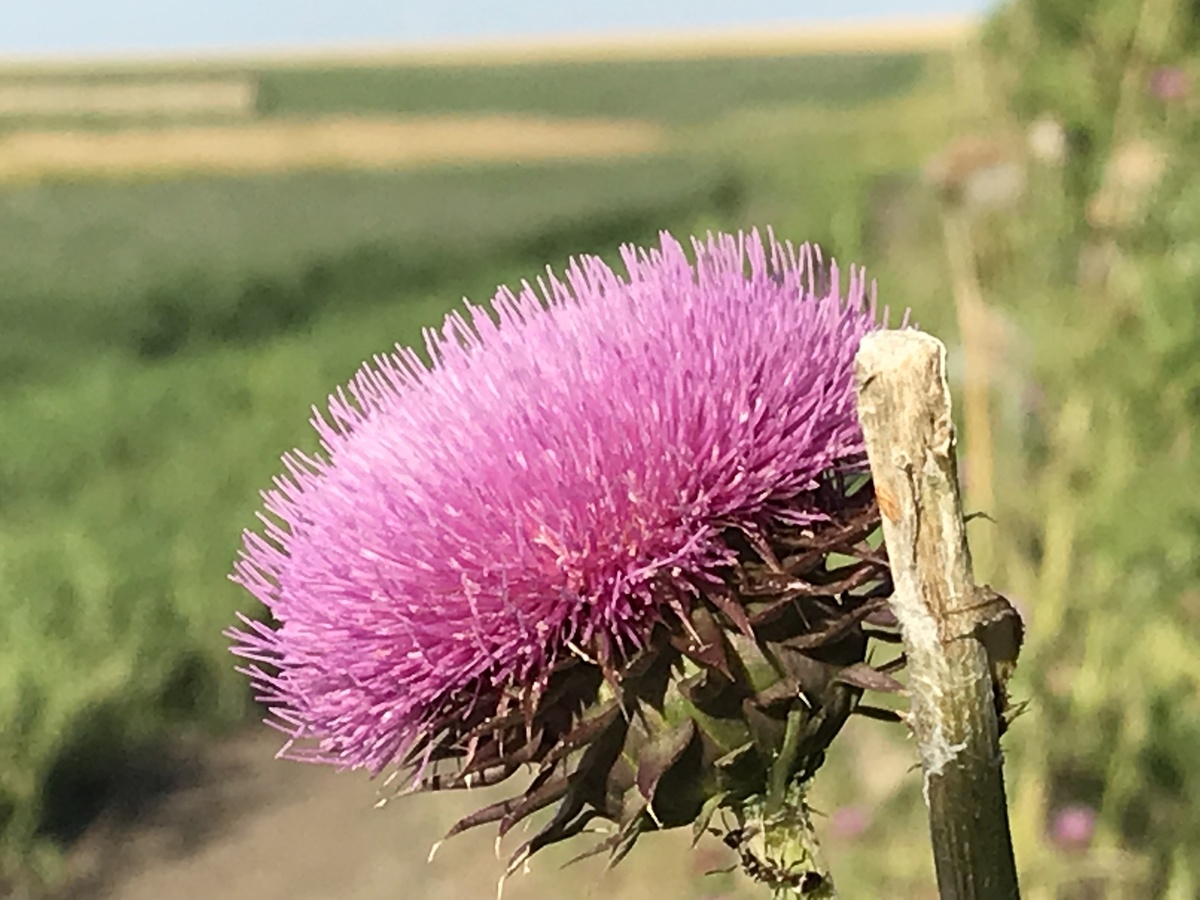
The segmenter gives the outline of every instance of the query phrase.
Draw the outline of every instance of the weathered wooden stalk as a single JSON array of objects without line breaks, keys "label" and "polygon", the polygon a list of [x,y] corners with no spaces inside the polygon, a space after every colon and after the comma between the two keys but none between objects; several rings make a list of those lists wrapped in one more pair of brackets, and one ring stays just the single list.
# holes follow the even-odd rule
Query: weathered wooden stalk
[{"label": "weathered wooden stalk", "polygon": [[916,330],[878,332],[863,339],[856,361],[858,413],[863,429],[894,581],[893,611],[899,621],[905,646],[911,698],[909,722],[920,753],[940,896],[945,900],[1008,900],[1020,897],[1005,796],[999,736],[1007,708],[1005,684],[1020,645],[1021,619],[1006,599],[974,583],[957,478],[954,431],[943,343]]}]

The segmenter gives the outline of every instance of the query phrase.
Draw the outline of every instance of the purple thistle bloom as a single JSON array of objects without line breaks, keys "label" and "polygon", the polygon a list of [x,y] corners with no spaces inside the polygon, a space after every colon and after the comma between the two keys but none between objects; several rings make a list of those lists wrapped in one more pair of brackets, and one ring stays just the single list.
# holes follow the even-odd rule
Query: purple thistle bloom
[{"label": "purple thistle bloom", "polygon": [[869,810],[861,806],[851,805],[838,808],[830,817],[830,830],[833,835],[844,841],[853,841],[860,837],[872,825],[872,816]]},{"label": "purple thistle bloom", "polygon": [[1055,845],[1064,851],[1076,851],[1086,849],[1092,843],[1097,821],[1097,814],[1091,807],[1080,804],[1071,804],[1061,808],[1054,813],[1049,830],[1049,836]]},{"label": "purple thistle bloom", "polygon": [[1189,95],[1191,86],[1188,74],[1185,70],[1174,66],[1161,66],[1150,75],[1150,92],[1158,100],[1168,102],[1183,100]]},{"label": "purple thistle bloom", "polygon": [[502,289],[488,309],[471,306],[426,336],[429,366],[411,348],[375,358],[312,419],[322,443],[323,459],[292,453],[266,499],[265,534],[247,532],[234,578],[271,610],[274,625],[243,619],[233,652],[256,663],[248,671],[289,741],[281,754],[378,772],[423,746],[427,759],[440,723],[468,718],[479,704],[512,688],[547,684],[556,665],[576,655],[619,663],[645,644],[656,623],[682,620],[705,587],[718,587],[737,556],[725,537],[731,527],[749,534],[825,520],[818,487],[829,470],[863,465],[863,444],[855,413],[852,362],[862,336],[880,325],[862,273],[852,270],[843,296],[836,266],[824,269],[817,251],[763,240],[757,232],[694,243],[695,264],[669,235],[651,252],[624,248],[625,276],[590,256],[572,262],[563,280],[550,275],[516,294]]}]

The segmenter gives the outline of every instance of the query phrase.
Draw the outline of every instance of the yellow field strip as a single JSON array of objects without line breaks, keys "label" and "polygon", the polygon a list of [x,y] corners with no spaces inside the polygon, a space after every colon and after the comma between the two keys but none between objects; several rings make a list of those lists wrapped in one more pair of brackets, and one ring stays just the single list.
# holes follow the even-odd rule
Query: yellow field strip
[{"label": "yellow field strip", "polygon": [[903,18],[854,24],[782,23],[777,27],[645,34],[592,34],[447,43],[364,45],[314,49],[280,48],[250,52],[218,51],[188,54],[174,53],[112,56],[19,58],[0,59],[0,74],[151,70],[176,71],[289,68],[318,65],[342,68],[387,65],[488,65],[583,61],[692,59],[712,57],[757,57],[819,53],[874,53],[934,51],[954,47],[976,35],[980,21],[973,17],[942,17],[930,19]]},{"label": "yellow field strip", "polygon": [[127,128],[112,132],[80,130],[23,131],[0,137],[0,181],[34,181],[48,178],[162,176],[196,173],[250,173],[329,168],[380,169],[404,168],[438,163],[543,161],[617,157],[652,154],[668,148],[665,131],[649,123],[590,119],[570,120],[515,116],[372,118],[344,116],[318,119],[280,120],[246,125]]},{"label": "yellow field strip", "polygon": [[256,111],[258,85],[252,78],[241,79],[162,80],[146,83],[52,83],[22,82],[0,85],[0,117],[59,116],[97,115],[102,116],[145,116],[213,114],[231,116],[248,116]]}]

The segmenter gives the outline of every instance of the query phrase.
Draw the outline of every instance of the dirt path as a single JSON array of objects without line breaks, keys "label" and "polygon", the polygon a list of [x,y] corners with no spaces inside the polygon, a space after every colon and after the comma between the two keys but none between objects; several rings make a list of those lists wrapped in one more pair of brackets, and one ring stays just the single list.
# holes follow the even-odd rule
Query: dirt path
[{"label": "dirt path", "polygon": [[[73,900],[468,900],[494,898],[501,866],[493,852],[494,831],[487,828],[448,841],[431,864],[426,862],[431,845],[459,815],[497,798],[496,791],[440,797],[409,797],[374,810],[377,786],[362,776],[272,759],[279,742],[266,729],[257,729],[184,764],[189,771],[175,789],[125,823],[98,823],[80,842],[70,863],[76,876],[66,895]],[[562,870],[561,863],[588,846],[583,837],[563,851],[538,856],[529,875],[516,875],[505,887],[506,900],[615,897],[627,900],[745,896],[730,877],[702,877],[699,872],[726,864],[727,858],[717,846],[692,854],[685,834],[652,836],[622,865],[606,875],[602,862],[590,861]],[[509,853],[521,839],[515,834],[505,846]]]}]

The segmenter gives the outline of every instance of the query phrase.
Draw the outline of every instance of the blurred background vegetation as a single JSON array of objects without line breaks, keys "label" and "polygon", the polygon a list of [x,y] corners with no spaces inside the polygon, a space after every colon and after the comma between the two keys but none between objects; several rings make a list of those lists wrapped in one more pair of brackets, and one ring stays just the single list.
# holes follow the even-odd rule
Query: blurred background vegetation
[{"label": "blurred background vegetation", "polygon": [[[951,346],[969,505],[991,515],[970,525],[979,578],[1007,591],[1026,613],[1029,635],[1014,691],[1030,705],[1005,739],[1018,857],[1028,898],[1200,897],[1200,510],[1195,430],[1200,408],[1200,4],[1177,0],[1013,0],[956,45],[923,52],[534,63],[487,66],[284,66],[169,75],[251,78],[254,108],[222,129],[347,117],[532,116],[567,124],[582,117],[654,127],[663,139],[651,149],[601,158],[523,160],[427,165],[282,164],[248,174],[127,168],[118,175],[6,164],[6,139],[66,132],[79,142],[148,126],[117,114],[21,113],[0,124],[0,364],[0,889],[62,888],[69,853],[142,759],[184,739],[216,740],[258,719],[220,633],[249,602],[224,577],[281,452],[311,443],[307,412],[366,358],[396,342],[413,343],[463,295],[475,300],[583,251],[612,256],[618,244],[719,228],[773,225],[779,237],[816,242],[843,262],[866,262],[891,308],[906,308]],[[928,896],[932,878],[918,783],[901,735],[865,722],[851,728],[818,784],[831,857],[846,896]],[[720,876],[687,883],[678,895],[732,896],[743,887]],[[146,72],[54,74],[59,86],[146,77]],[[36,76],[0,71],[0,93]]]}]

